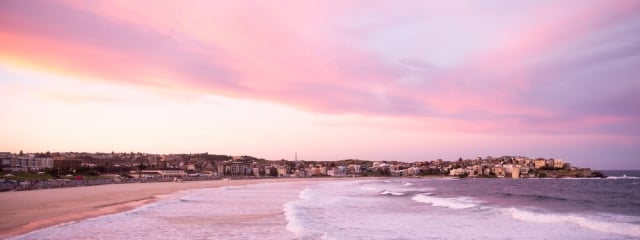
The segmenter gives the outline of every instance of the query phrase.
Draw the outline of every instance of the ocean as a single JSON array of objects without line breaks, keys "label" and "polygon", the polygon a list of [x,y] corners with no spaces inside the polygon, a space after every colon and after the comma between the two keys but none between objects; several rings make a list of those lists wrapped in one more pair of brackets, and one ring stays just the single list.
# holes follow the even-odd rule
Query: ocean
[{"label": "ocean", "polygon": [[640,239],[640,172],[628,172],[612,177],[608,179],[453,179],[429,178],[349,179],[333,181],[276,183],[194,190],[176,193],[161,200],[126,212],[73,222],[39,230],[20,236],[14,239]]}]

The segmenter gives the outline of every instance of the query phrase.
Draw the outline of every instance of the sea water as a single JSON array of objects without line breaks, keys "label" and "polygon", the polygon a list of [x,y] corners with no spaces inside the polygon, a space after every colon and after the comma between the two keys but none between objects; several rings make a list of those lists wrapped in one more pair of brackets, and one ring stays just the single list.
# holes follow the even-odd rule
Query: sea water
[{"label": "sea water", "polygon": [[416,179],[399,178],[263,184],[195,190],[179,193],[161,201],[126,212],[51,227],[20,236],[15,239],[640,239],[640,179],[628,175],[609,179]]}]

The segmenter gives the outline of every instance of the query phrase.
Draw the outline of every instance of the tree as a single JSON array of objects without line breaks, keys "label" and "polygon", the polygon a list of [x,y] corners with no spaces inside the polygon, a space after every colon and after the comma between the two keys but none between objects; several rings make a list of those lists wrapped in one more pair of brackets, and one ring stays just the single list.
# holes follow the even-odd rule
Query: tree
[{"label": "tree", "polygon": [[23,156],[24,154],[22,150],[20,150],[19,155],[19,156]]}]

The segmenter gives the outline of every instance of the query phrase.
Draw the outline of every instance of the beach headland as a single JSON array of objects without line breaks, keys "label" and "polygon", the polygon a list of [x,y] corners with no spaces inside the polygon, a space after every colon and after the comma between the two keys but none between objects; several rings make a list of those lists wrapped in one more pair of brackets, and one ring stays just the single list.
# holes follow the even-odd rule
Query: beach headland
[{"label": "beach headland", "polygon": [[281,178],[279,179],[254,179],[225,181],[221,180],[205,181],[187,181],[180,183],[170,182],[148,183],[114,184],[83,187],[49,189],[29,191],[6,192],[0,193],[0,216],[0,239],[12,237],[36,230],[64,223],[86,219],[108,214],[112,214],[129,210],[141,205],[155,201],[166,195],[185,190],[254,184],[272,182],[297,181],[316,181],[330,180],[330,178]]}]

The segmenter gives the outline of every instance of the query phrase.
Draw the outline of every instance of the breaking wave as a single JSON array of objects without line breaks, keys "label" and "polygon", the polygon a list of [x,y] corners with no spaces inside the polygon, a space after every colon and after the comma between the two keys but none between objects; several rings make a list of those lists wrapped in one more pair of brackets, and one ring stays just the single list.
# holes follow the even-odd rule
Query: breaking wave
[{"label": "breaking wave", "polygon": [[378,191],[378,189],[373,187],[363,186],[359,188],[362,190],[369,191]]},{"label": "breaking wave", "polygon": [[406,193],[398,192],[396,192],[385,190],[379,193],[382,195],[386,195],[401,196],[406,195]]},{"label": "breaking wave", "polygon": [[609,176],[605,178],[607,179],[640,179],[639,177],[633,176],[629,176],[624,175],[620,176]]},{"label": "breaking wave", "polygon": [[308,221],[307,216],[308,215],[303,209],[305,201],[311,200],[311,194],[310,196],[311,189],[307,187],[299,193],[299,199],[284,204],[283,209],[285,217],[287,221],[286,230],[295,234],[298,238],[303,239],[321,239],[326,238],[326,234],[319,233],[306,228],[305,226]]},{"label": "breaking wave", "polygon": [[445,207],[453,209],[463,209],[472,208],[478,206],[481,202],[472,198],[466,197],[457,197],[453,198],[435,197],[424,193],[422,194],[418,194],[412,198],[415,201],[428,204],[439,207]]},{"label": "breaking wave", "polygon": [[566,223],[575,224],[579,226],[601,232],[635,236],[636,237],[640,237],[640,225],[629,223],[616,221],[612,221],[609,219],[595,219],[577,215],[569,214],[540,213],[514,208],[507,208],[502,210],[506,214],[517,220],[536,223]]}]

